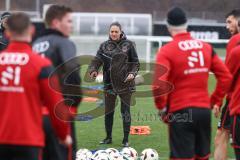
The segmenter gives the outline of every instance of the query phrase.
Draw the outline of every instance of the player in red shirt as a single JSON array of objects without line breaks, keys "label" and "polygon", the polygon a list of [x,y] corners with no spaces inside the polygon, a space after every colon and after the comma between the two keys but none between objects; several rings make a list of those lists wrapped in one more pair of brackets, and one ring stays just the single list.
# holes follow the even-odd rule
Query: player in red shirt
[{"label": "player in red shirt", "polygon": [[[240,44],[239,44],[234,48],[232,49],[229,55],[229,59],[226,63],[229,69],[233,76],[233,79],[231,87],[231,92],[230,90],[231,95],[231,99],[228,107],[230,112],[231,126],[232,141],[232,145],[235,151],[236,159],[239,160],[240,160],[240,116],[240,79],[239,75],[240,65],[239,61],[240,57]],[[238,21],[238,28],[240,32],[240,21]]]},{"label": "player in red shirt", "polygon": [[[219,122],[218,125],[218,129],[215,138],[215,144],[214,159],[223,160],[227,159],[227,146],[229,141],[230,127],[231,126],[230,121],[229,109],[228,105],[230,100],[230,97],[231,93],[228,93],[228,95],[226,99],[226,102],[223,108],[222,109],[221,117]],[[226,48],[226,57],[225,62],[228,68],[230,67],[229,64],[231,65],[235,63],[229,61],[230,55],[231,50],[240,42],[240,33],[238,32],[237,21],[238,23],[238,18],[240,18],[240,9],[235,9],[226,15],[226,27],[229,31],[232,36],[228,43],[227,47]]]},{"label": "player in red shirt", "polygon": [[[29,18],[25,13],[16,13],[9,17],[7,33],[10,38],[10,43],[6,50],[2,51],[0,55],[0,110],[1,114],[0,119],[0,160],[8,160],[12,159],[17,160],[41,160],[41,150],[44,145],[44,135],[42,121],[42,116],[41,107],[44,105],[48,107],[53,125],[57,135],[62,142],[67,145],[71,145],[71,138],[68,133],[69,131],[69,126],[61,119],[65,117],[55,116],[65,112],[60,113],[54,108],[59,107],[64,110],[68,108],[64,105],[58,106],[56,105],[63,100],[62,96],[50,88],[48,83],[48,79],[53,68],[50,61],[33,52],[30,44],[32,35],[34,30]],[[55,76],[51,76],[52,80],[58,85],[58,80]]]},{"label": "player in red shirt", "polygon": [[[155,67],[153,87],[155,89],[153,93],[156,106],[161,114],[165,113],[164,120],[168,122],[169,126],[170,159],[187,160],[192,160],[197,159],[206,160],[209,158],[210,150],[211,128],[211,107],[213,107],[214,115],[218,116],[221,104],[224,97],[229,88],[232,77],[227,68],[214,51],[211,45],[208,44],[199,40],[193,39],[187,31],[187,19],[183,10],[179,8],[174,8],[168,12],[167,20],[169,32],[173,38],[173,40],[161,48],[156,58],[156,66],[161,65],[165,66],[168,70],[162,77],[159,68]],[[215,74],[217,81],[216,88],[210,99],[208,92],[208,79],[210,70]],[[159,96],[159,93],[167,88],[161,87],[162,81],[166,81],[172,84],[174,88],[171,93],[165,95]]]}]

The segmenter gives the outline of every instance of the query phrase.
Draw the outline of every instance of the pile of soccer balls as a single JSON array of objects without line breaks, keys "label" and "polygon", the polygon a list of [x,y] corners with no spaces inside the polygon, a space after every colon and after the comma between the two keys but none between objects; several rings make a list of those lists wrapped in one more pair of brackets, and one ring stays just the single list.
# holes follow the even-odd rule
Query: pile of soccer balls
[{"label": "pile of soccer balls", "polygon": [[105,150],[99,150],[94,153],[93,153],[87,149],[79,149],[76,154],[76,160],[159,160],[159,157],[157,151],[149,148],[142,151],[141,155],[139,157],[137,152],[134,148],[128,147],[126,147],[119,151],[117,149],[113,148],[109,148]]}]

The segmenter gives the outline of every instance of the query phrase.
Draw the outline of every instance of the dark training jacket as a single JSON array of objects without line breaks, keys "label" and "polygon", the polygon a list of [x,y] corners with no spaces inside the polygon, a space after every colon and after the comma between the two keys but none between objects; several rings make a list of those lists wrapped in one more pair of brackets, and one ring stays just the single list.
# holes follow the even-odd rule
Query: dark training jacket
[{"label": "dark training jacket", "polygon": [[[58,67],[57,72],[59,76],[61,85],[61,89],[63,94],[66,101],[64,102],[68,105],[72,105],[77,107],[81,101],[82,98],[80,84],[81,84],[80,71],[80,65],[77,61],[77,59],[73,59],[72,58],[76,57],[76,48],[73,42],[71,41],[60,32],[56,30],[51,29],[47,29],[42,35],[37,38],[36,39],[33,44],[33,49],[39,53],[43,54],[51,60],[54,66],[54,67]],[[73,60],[69,61],[71,59]]]},{"label": "dark training jacket", "polygon": [[134,91],[135,89],[135,85],[134,80],[133,80],[129,82],[125,82],[123,81],[127,78],[128,74],[132,73],[135,77],[136,76],[140,66],[137,54],[134,43],[126,38],[127,37],[123,35],[119,41],[114,41],[110,39],[102,43],[99,48],[95,57],[92,61],[89,67],[89,71],[91,74],[94,70],[98,72],[99,68],[103,65],[103,70],[104,86],[105,90],[112,90],[112,88],[115,92],[119,93],[127,91]]}]

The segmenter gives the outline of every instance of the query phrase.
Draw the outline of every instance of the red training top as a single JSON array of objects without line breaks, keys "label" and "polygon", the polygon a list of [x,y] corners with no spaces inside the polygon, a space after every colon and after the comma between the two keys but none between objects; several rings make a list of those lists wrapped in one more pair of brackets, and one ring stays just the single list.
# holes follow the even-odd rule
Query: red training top
[{"label": "red training top", "polygon": [[[231,66],[232,65],[235,63],[231,62],[230,61],[230,56],[232,49],[238,45],[239,43],[240,45],[240,33],[233,35],[230,39],[226,48],[226,56],[225,63],[229,70]],[[231,96],[232,93],[230,91],[227,96],[227,99],[230,100]],[[235,74],[231,72],[231,71],[230,69],[231,74],[233,75]],[[239,63],[238,61],[237,63]]]},{"label": "red training top", "polygon": [[[31,47],[28,43],[22,42],[11,42],[6,50],[2,51],[0,55],[0,114],[1,112],[0,121],[0,144],[18,145],[35,146],[44,146],[44,136],[42,122],[42,115],[41,108],[43,105],[47,106],[50,112],[52,122],[57,134],[60,139],[64,140],[68,134],[69,126],[58,117],[56,116],[58,113],[55,108],[56,106],[63,109],[67,106],[56,105],[63,100],[62,96],[49,87],[48,80],[49,76],[52,71],[52,66],[50,61],[33,52]],[[57,86],[58,82],[56,76],[51,77],[51,79]]]},{"label": "red training top", "polygon": [[[214,51],[211,45],[207,43],[192,38],[189,33],[181,33],[174,36],[172,41],[161,48],[157,54],[156,61],[156,65],[162,65],[167,68],[167,72],[162,76],[159,72],[158,67],[155,68],[155,73],[154,77],[153,86],[155,89],[159,85],[159,89],[156,89],[153,91],[155,103],[158,109],[162,109],[167,106],[169,107],[169,112],[177,111],[185,108],[192,107],[209,108],[215,104],[221,106],[223,98],[228,90],[229,90],[232,77],[227,68]],[[217,85],[215,90],[210,99],[208,93],[208,79],[210,71],[214,73],[217,79]],[[161,85],[163,81],[171,83],[175,87],[170,93],[163,95],[159,95],[162,91],[162,89],[166,89],[164,85],[163,88]]]},{"label": "red training top", "polygon": [[239,78],[240,70],[240,62],[239,64],[240,56],[240,45],[239,45],[233,49],[232,50],[229,55],[228,60],[226,63],[229,68],[229,69],[233,76],[233,79],[231,88],[230,92],[232,93],[231,99],[229,105],[230,111],[230,115],[239,114],[240,114],[240,76]]}]

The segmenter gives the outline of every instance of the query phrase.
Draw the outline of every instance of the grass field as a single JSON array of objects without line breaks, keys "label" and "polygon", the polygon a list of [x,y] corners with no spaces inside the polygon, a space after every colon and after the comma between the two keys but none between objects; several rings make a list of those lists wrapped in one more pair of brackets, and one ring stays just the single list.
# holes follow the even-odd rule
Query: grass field
[{"label": "grass field", "polygon": [[[132,125],[146,125],[150,126],[151,130],[151,135],[145,136],[131,135],[129,140],[132,147],[136,149],[140,153],[143,149],[148,148],[153,148],[157,150],[162,160],[168,159],[169,151],[168,145],[167,126],[159,120],[157,114],[156,116],[156,111],[152,97],[146,98],[136,98],[136,105],[131,107],[132,119]],[[76,123],[78,144],[78,148],[87,148],[92,150],[101,149],[112,147],[119,149],[121,148],[122,134],[123,136],[122,129],[122,122],[120,114],[119,104],[115,112],[115,116],[113,130],[113,144],[109,145],[99,145],[99,141],[105,138],[104,123],[103,116],[87,122],[83,122],[77,121]],[[90,102],[83,102],[79,108],[79,112],[84,112],[92,109],[96,107],[96,103]],[[212,152],[213,150],[213,142],[218,120],[213,117],[212,120]],[[215,81],[214,77],[210,74],[209,83],[209,90],[211,93],[215,85]],[[229,149],[229,158],[234,158],[234,154],[230,146]],[[218,50],[217,52],[222,55],[224,55],[224,50]],[[86,72],[83,66],[82,73]],[[143,86],[136,89],[143,89]],[[150,88],[147,85],[146,88]]]}]

